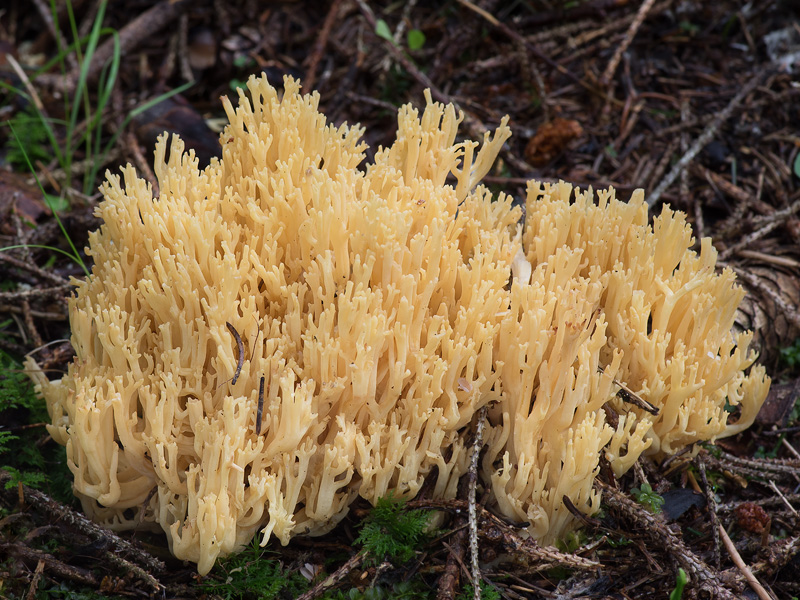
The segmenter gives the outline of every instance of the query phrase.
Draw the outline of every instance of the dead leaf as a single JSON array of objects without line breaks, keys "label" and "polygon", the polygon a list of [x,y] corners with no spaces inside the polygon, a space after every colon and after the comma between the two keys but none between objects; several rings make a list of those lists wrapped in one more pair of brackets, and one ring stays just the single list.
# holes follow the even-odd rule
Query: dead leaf
[{"label": "dead leaf", "polygon": [[43,200],[40,190],[35,186],[28,184],[22,176],[16,173],[0,169],[0,225],[0,231],[7,235],[14,236],[16,232],[10,215],[15,214],[24,221],[35,223],[43,216],[51,214]]},{"label": "dead leaf", "polygon": [[529,140],[525,150],[525,158],[531,165],[539,167],[547,165],[563,151],[571,141],[583,134],[583,130],[580,124],[575,120],[566,119],[557,117],[551,121],[540,126],[533,138]]}]

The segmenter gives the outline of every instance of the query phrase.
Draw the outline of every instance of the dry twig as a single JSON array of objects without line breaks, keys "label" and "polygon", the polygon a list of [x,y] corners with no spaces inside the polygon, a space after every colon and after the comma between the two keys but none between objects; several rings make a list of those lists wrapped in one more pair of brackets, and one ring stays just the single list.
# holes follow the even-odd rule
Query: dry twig
[{"label": "dry twig", "polygon": [[297,600],[312,600],[323,594],[327,590],[331,588],[337,584],[362,563],[366,555],[366,551],[362,550],[348,559],[345,563],[334,572],[309,590],[297,597]]},{"label": "dry twig", "polygon": [[8,253],[0,252],[0,261],[4,262],[18,268],[25,270],[34,274],[59,286],[69,285],[69,283],[62,277],[49,272],[42,269],[36,265],[28,263],[9,255]]},{"label": "dry twig", "polygon": [[[603,92],[584,80],[578,77],[560,63],[552,59],[535,45],[510,27],[476,5],[468,0],[458,0],[458,2],[478,14],[488,22],[497,28],[511,39],[522,43],[527,49],[532,54],[569,79],[574,83],[584,88],[594,95],[606,98],[606,96]],[[616,105],[623,106],[622,102],[613,98],[609,100]],[[360,3],[364,0],[355,0]]]},{"label": "dry twig", "polygon": [[770,594],[766,590],[753,574],[741,557],[738,551],[723,526],[719,523],[718,530],[723,542],[731,558],[736,566],[743,575],[750,586],[755,592],[761,600],[775,600],[775,598]]},{"label": "dry twig", "polygon": [[[71,284],[65,283],[53,287],[37,288],[33,288],[9,292],[0,292],[0,302],[16,302],[25,301],[38,298],[63,298],[71,288]],[[0,304],[0,309],[3,307]]]},{"label": "dry twig", "polygon": [[651,208],[658,202],[663,194],[681,172],[712,139],[737,106],[763,81],[769,70],[765,70],[758,73],[753,74],[723,110],[719,112],[714,119],[695,140],[689,149],[673,167],[666,176],[649,196],[646,201]]},{"label": "dry twig", "polygon": [[43,117],[48,117],[43,104],[36,90],[31,83],[30,80],[25,72],[11,53],[5,54],[5,59],[20,79],[28,93],[30,100],[35,105],[36,109]]},{"label": "dry twig", "polygon": [[469,540],[471,556],[471,576],[475,600],[480,600],[481,596],[478,536],[478,520],[476,506],[476,492],[478,476],[478,460],[483,444],[483,435],[487,414],[487,407],[483,406],[479,411],[468,476],[469,487],[468,502],[469,526]]},{"label": "dry twig", "polygon": [[306,88],[312,90],[316,81],[316,74],[317,68],[328,41],[329,35],[338,15],[341,2],[341,0],[333,0],[329,9],[323,25],[312,49],[308,63],[304,84]]},{"label": "dry twig", "polygon": [[99,581],[91,571],[73,566],[63,562],[43,551],[31,548],[26,545],[17,543],[0,543],[0,553],[15,557],[27,563],[32,563],[38,565],[41,561],[46,566],[42,567],[51,575],[70,581],[95,588],[99,585]]},{"label": "dry twig", "polygon": [[34,600],[36,596],[38,590],[38,586],[46,563],[43,559],[40,559],[35,569],[26,598],[26,600]]},{"label": "dry twig", "polygon": [[[171,23],[176,18],[190,5],[189,0],[163,0],[131,21],[119,31],[118,36],[120,53],[124,55]],[[37,81],[65,93],[72,94],[80,77],[81,65],[77,65],[67,76],[47,74],[40,75]],[[89,65],[86,75],[87,80],[92,81],[97,78],[107,61],[111,58],[115,51],[115,40],[110,37],[98,47]]]},{"label": "dry twig", "polygon": [[720,525],[717,510],[717,506],[713,490],[708,483],[705,464],[703,455],[701,454],[696,459],[702,483],[702,491],[706,498],[708,512],[711,518],[714,547],[714,566],[719,570],[721,561],[719,529]]},{"label": "dry twig", "polygon": [[[753,287],[757,289],[766,296],[770,298],[786,317],[795,327],[800,328],[800,312],[796,306],[793,306],[786,302],[779,292],[764,284],[760,279],[749,272],[740,268],[732,267],[736,275]],[[798,468],[795,468],[796,473]]]},{"label": "dry twig", "polygon": [[[464,562],[468,531],[468,518],[464,511],[456,510],[451,527],[452,535],[450,544],[443,542],[448,551],[447,559],[444,572],[439,578],[437,594],[437,600],[453,600],[456,596],[456,592],[459,585],[461,570],[468,576],[469,571]],[[469,487],[469,474],[465,473],[459,480],[457,494],[458,501],[468,504]]]},{"label": "dry twig", "polygon": [[602,85],[608,86],[618,66],[623,54],[631,44],[638,30],[655,2],[655,0],[645,0],[640,7],[634,19],[628,29],[622,42],[617,47],[600,80]]},{"label": "dry twig", "polygon": [[651,539],[654,544],[668,552],[697,584],[702,589],[713,595],[713,597],[733,600],[736,596],[725,585],[713,571],[658,519],[644,507],[636,503],[620,491],[597,479],[594,485],[602,492],[604,501],[609,507],[618,511],[628,519],[638,532]]},{"label": "dry twig", "polygon": [[[21,489],[25,502],[48,514],[53,519],[73,528],[77,531],[93,540],[103,541],[107,545],[111,553],[122,554],[153,573],[163,573],[165,568],[163,563],[146,552],[136,547],[113,532],[94,523],[84,516],[57,502],[42,492],[33,489],[23,485]],[[0,490],[4,489],[6,483],[10,480],[11,474],[0,468]]]},{"label": "dry twig", "polygon": [[[477,505],[478,521],[481,528],[479,534],[490,543],[501,543],[510,551],[518,552],[526,557],[531,561],[527,568],[532,573],[541,571],[558,566],[574,570],[593,570],[600,567],[600,563],[575,554],[562,552],[553,547],[540,546],[537,542],[530,538],[523,539],[516,531],[527,526],[527,523],[513,524]],[[448,500],[418,499],[407,502],[406,507],[414,509],[433,509],[459,513],[468,511],[468,502],[461,500]]]}]

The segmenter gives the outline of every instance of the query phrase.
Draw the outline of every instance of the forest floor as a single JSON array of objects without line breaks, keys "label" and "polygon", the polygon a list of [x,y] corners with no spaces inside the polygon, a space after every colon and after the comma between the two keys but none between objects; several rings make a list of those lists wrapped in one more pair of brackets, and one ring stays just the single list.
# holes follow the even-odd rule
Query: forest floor
[{"label": "forest floor", "polygon": [[[470,553],[463,520],[464,496],[447,504],[413,500],[398,514],[386,506],[382,517],[358,502],[344,522],[326,537],[251,549],[220,564],[205,578],[169,556],[163,535],[114,535],[83,520],[70,492],[63,450],[50,439],[43,425],[47,417],[21,371],[21,357],[35,349],[41,366],[57,374],[72,360],[66,301],[70,277],[84,274],[75,259],[99,223],[93,215],[102,173],[129,162],[151,179],[154,138],[165,130],[178,133],[205,163],[219,152],[220,95],[231,95],[253,73],[265,72],[274,85],[290,74],[320,93],[320,109],[332,123],[362,123],[371,153],[395,137],[397,107],[408,102],[423,107],[426,87],[436,101],[455,103],[466,114],[461,134],[478,140],[508,114],[514,134],[485,182],[522,200],[527,180],[567,181],[586,189],[613,186],[622,199],[642,187],[656,214],[663,202],[686,213],[698,238],[710,236],[719,252],[719,266],[733,269],[748,292],[736,325],[753,330],[760,357],[774,384],[755,426],[743,434],[659,465],[645,459],[620,480],[602,471],[603,511],[553,555],[520,538],[515,527],[480,509],[479,534],[484,598],[665,598],[675,589],[679,568],[689,575],[684,597],[800,598],[800,140],[800,9],[790,0],[721,1],[645,0],[374,2],[355,0],[226,3],[213,0],[60,1],[55,12],[45,0],[8,0],[0,13],[0,277],[0,451],[0,597],[21,599],[120,596],[279,598],[436,598],[468,597]],[[454,515],[437,535],[416,539],[411,558],[383,560],[356,544],[359,527],[384,517],[401,528],[423,508]]]}]

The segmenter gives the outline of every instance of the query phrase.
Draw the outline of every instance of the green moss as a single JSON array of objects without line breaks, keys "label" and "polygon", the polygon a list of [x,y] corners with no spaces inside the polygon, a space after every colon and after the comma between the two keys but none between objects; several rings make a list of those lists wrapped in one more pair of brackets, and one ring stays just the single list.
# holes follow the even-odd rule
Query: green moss
[{"label": "green moss", "polygon": [[405,510],[403,502],[390,495],[379,500],[365,521],[356,542],[362,545],[368,554],[365,564],[377,564],[386,559],[402,563],[407,562],[415,555],[419,548],[428,538],[427,530],[430,518],[430,511],[416,510]]},{"label": "green moss", "polygon": [[297,571],[288,571],[280,561],[270,559],[267,552],[259,546],[258,541],[255,537],[250,546],[242,552],[231,556],[217,563],[212,574],[204,579],[199,585],[200,590],[227,600],[269,600],[274,598],[295,597],[307,589],[308,583]]},{"label": "green moss", "polygon": [[20,482],[28,486],[45,491],[64,504],[71,504],[73,500],[71,476],[66,465],[66,450],[52,441],[45,443],[47,433],[43,426],[49,419],[44,401],[35,395],[32,384],[19,363],[7,354],[0,351],[0,426],[0,467],[11,474],[11,479],[5,483],[7,489],[16,487]]}]

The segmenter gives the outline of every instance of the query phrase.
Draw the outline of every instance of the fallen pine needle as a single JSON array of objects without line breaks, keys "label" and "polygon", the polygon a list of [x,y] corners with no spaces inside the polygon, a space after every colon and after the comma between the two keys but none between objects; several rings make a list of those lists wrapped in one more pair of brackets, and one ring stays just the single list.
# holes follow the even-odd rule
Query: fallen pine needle
[{"label": "fallen pine needle", "polygon": [[750,586],[755,592],[761,600],[775,600],[775,598],[763,587],[743,560],[735,546],[724,528],[720,523],[719,531],[724,545],[736,566],[744,576]]}]

